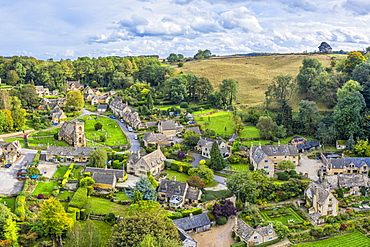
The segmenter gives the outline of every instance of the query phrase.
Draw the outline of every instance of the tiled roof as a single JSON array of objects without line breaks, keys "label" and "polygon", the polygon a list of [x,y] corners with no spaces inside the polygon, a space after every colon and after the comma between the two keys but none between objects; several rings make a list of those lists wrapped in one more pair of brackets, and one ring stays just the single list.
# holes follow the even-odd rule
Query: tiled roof
[{"label": "tiled roof", "polygon": [[143,138],[146,142],[153,142],[158,143],[156,142],[162,141],[167,139],[166,135],[158,133],[159,134],[155,133],[149,132],[151,133],[146,134]]},{"label": "tiled roof", "polygon": [[62,155],[81,156],[89,156],[91,152],[95,150],[97,148],[89,147],[59,147],[49,146],[47,149],[47,154],[50,155]]},{"label": "tiled roof", "polygon": [[173,220],[173,223],[178,227],[186,231],[190,230],[194,228],[202,227],[203,226],[210,225],[211,223],[207,215],[208,214],[203,213],[205,214],[201,214],[183,218]]},{"label": "tiled roof", "polygon": [[170,198],[173,196],[185,196],[187,185],[186,187],[186,183],[181,182],[177,181],[167,180],[162,180],[158,188],[158,192],[161,192],[166,193],[166,197]]},{"label": "tiled roof", "polygon": [[116,177],[114,173],[107,173],[95,172],[92,174],[92,178],[95,182],[95,183],[111,185],[113,186],[114,182],[116,181]]},{"label": "tiled roof", "polygon": [[170,120],[166,120],[168,121],[161,121],[160,120],[159,125],[161,125],[162,130],[176,130],[177,126],[175,122],[176,121]]},{"label": "tiled roof", "polygon": [[124,172],[123,170],[115,169],[108,169],[98,168],[90,167],[86,167],[84,171],[85,172],[89,172],[93,174],[96,173],[97,173],[114,174],[116,178],[123,178],[124,176]]},{"label": "tiled roof", "polygon": [[297,145],[297,149],[300,150],[310,150],[311,148],[315,148],[319,146],[320,144],[318,140],[311,140],[313,141],[308,141],[304,143],[298,144]]},{"label": "tiled roof", "polygon": [[370,158],[356,157],[341,157],[343,158],[335,159],[330,159],[329,162],[330,163],[332,164],[332,168],[335,169],[339,169],[344,168],[344,166],[348,167],[351,164],[355,165],[355,167],[359,167],[358,168],[364,165],[370,166]]},{"label": "tiled roof", "polygon": [[190,131],[194,131],[196,134],[201,135],[201,132],[199,127],[197,126],[195,127],[191,127],[187,128],[185,132]]}]

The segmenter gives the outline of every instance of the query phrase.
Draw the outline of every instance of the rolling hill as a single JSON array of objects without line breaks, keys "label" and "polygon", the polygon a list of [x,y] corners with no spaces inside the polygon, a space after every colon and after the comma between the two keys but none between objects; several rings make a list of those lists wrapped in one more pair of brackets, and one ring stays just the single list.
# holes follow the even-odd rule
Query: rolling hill
[{"label": "rolling hill", "polygon": [[[176,66],[175,68],[177,72],[190,73],[194,74],[200,77],[203,76],[209,79],[216,89],[223,79],[236,79],[239,83],[239,90],[237,102],[238,106],[253,107],[262,106],[265,99],[265,92],[274,77],[278,75],[290,75],[294,77],[298,74],[304,57],[317,58],[325,66],[329,66],[332,59],[339,59],[345,57],[344,55],[323,54],[308,55],[278,55],[247,57],[242,56],[214,57],[210,59],[192,61],[184,63],[184,66],[180,68]],[[294,110],[298,110],[298,104],[303,97],[297,94],[289,102]],[[321,103],[317,101],[318,107],[322,110],[326,110],[326,107]]]}]

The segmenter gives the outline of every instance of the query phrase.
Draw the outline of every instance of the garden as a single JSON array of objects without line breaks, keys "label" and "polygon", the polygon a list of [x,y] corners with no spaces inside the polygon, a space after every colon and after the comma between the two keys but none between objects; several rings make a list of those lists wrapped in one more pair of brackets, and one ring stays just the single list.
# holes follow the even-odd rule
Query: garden
[{"label": "garden", "polygon": [[285,207],[287,208],[276,208],[269,210],[262,210],[261,209],[260,214],[263,219],[268,222],[273,221],[279,221],[285,225],[290,224],[303,223],[305,220],[296,212],[291,208],[289,207]]},{"label": "garden", "polygon": [[356,231],[342,235],[318,241],[314,241],[312,242],[295,245],[293,246],[302,247],[329,247],[333,246],[348,247],[361,247],[370,246],[370,239],[366,236],[360,232],[356,230]]}]

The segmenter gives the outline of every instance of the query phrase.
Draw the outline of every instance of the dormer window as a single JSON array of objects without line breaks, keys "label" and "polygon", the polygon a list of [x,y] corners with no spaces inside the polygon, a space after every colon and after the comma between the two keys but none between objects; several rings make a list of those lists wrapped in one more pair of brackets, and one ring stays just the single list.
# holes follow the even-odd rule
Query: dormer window
[{"label": "dormer window", "polygon": [[270,230],[269,229],[268,234],[273,234],[273,232],[274,231]]}]

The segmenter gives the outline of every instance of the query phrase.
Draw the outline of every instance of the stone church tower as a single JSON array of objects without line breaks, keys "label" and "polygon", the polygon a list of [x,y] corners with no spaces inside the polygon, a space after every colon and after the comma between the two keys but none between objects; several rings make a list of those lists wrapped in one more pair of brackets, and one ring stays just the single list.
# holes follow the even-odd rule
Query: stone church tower
[{"label": "stone church tower", "polygon": [[58,133],[58,140],[67,142],[67,143],[76,147],[85,147],[86,145],[86,136],[84,130],[84,122],[82,121],[78,121],[74,122],[65,122],[62,126]]}]

